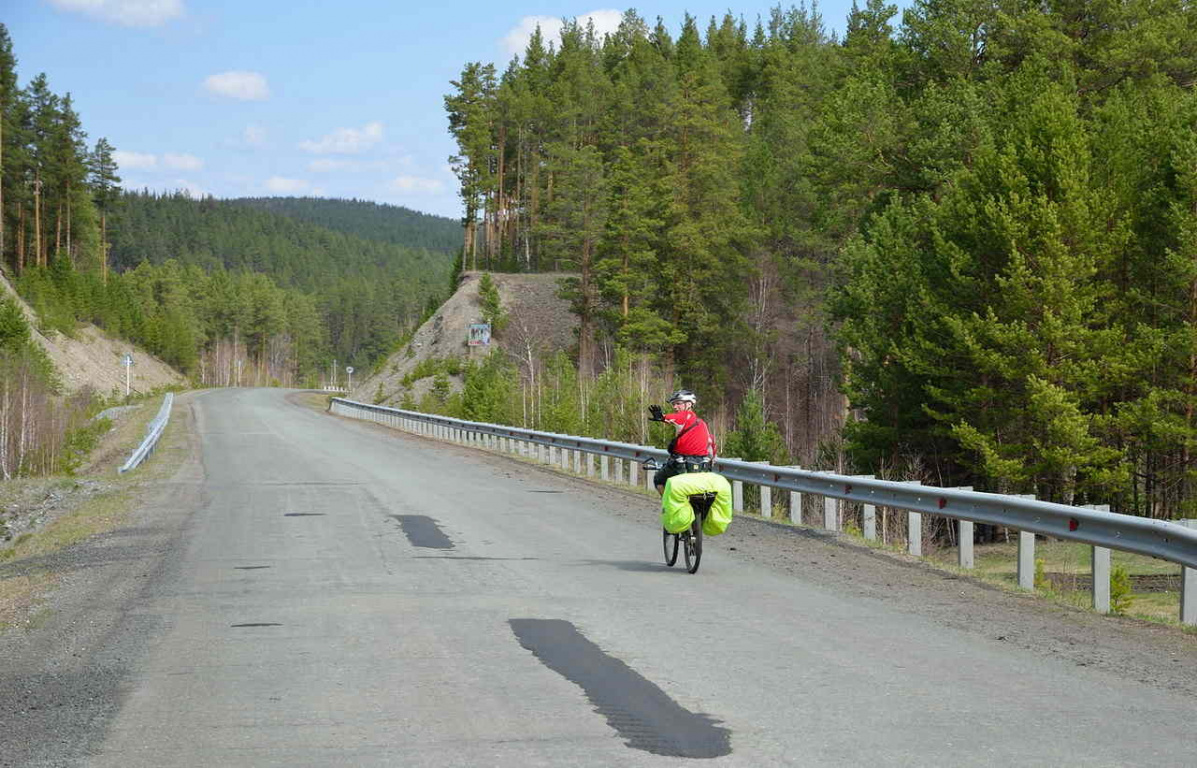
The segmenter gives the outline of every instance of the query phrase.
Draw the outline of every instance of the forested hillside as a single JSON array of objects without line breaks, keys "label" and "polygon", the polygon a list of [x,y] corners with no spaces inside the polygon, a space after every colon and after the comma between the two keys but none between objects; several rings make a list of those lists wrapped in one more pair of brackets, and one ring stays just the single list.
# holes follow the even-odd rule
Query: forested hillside
[{"label": "forested hillside", "polygon": [[1197,38],[1197,7],[1178,0],[1134,0],[1117,3],[916,0],[899,18],[895,7],[870,0],[853,9],[842,37],[831,37],[817,12],[780,8],[752,27],[732,14],[704,25],[687,17],[677,38],[628,11],[617,33],[600,39],[593,30],[567,23],[558,48],[535,35],[524,54],[501,73],[485,63],[467,63],[444,101],[460,151],[452,160],[462,186],[469,267],[579,273],[570,290],[580,325],[578,372],[583,390],[617,349],[702,394],[707,405],[742,401],[737,424],[761,430],[765,414],[802,462],[1078,502],[1111,503],[1120,511],[1167,517],[1197,512]]},{"label": "forested hillside", "polygon": [[390,243],[406,247],[456,254],[461,248],[461,224],[459,220],[418,212],[403,207],[365,201],[303,197],[268,197],[264,198],[236,198],[227,202],[268,211],[311,223],[324,228],[366,239]]},{"label": "forested hillside", "polygon": [[[173,259],[181,265],[200,267],[206,275],[214,270],[265,275],[280,288],[299,291],[314,303],[327,334],[327,343],[319,355],[365,368],[383,356],[403,333],[413,328],[431,303],[436,306],[445,297],[454,256],[444,251],[410,247],[347,234],[285,215],[229,201],[196,200],[184,194],[166,195],[123,193],[114,202],[111,261],[115,269],[128,269],[145,261],[157,265]],[[392,237],[403,238],[398,226],[389,228]],[[308,345],[321,346],[314,338]],[[424,237],[417,231],[412,239]]]}]

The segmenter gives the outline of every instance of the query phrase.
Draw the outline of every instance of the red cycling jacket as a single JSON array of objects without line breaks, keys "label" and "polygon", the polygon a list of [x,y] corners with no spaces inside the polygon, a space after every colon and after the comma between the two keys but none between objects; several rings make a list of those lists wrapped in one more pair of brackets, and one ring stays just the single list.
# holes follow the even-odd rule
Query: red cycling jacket
[{"label": "red cycling jacket", "polygon": [[665,421],[682,426],[682,430],[670,445],[670,452],[686,456],[707,457],[714,458],[716,454],[715,442],[705,422],[692,411],[677,411],[663,415]]}]

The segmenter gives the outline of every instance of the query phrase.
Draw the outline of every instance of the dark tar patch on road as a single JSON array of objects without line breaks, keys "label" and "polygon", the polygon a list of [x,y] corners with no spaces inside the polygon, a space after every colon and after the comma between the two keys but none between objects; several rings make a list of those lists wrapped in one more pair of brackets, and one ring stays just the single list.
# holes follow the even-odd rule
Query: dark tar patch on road
[{"label": "dark tar patch on road", "polygon": [[405,535],[413,546],[422,548],[443,549],[453,549],[454,545],[450,538],[441,530],[436,520],[428,516],[416,515],[391,515],[394,519],[398,521]]},{"label": "dark tar patch on road", "polygon": [[556,490],[530,490],[526,492],[533,493],[558,494],[564,493],[564,491]]},{"label": "dark tar patch on road", "polygon": [[272,627],[283,626],[279,623],[267,622],[258,622],[254,623],[245,623],[230,625],[233,628],[244,628],[267,627]]},{"label": "dark tar patch on road", "polygon": [[320,516],[325,516],[324,513],[286,513],[282,516],[287,517],[297,517]]},{"label": "dark tar patch on road", "polygon": [[267,569],[272,567],[268,565],[256,565],[254,566],[238,566],[234,568],[237,570],[250,570]]},{"label": "dark tar patch on road", "polygon": [[658,687],[617,659],[608,655],[584,636],[569,622],[561,620],[527,619],[510,619],[509,623],[520,643],[546,666],[582,688],[597,712],[603,715],[629,747],[654,754],[692,758],[713,758],[731,754],[730,730],[717,725],[718,721],[706,714],[693,713],[680,706]]}]

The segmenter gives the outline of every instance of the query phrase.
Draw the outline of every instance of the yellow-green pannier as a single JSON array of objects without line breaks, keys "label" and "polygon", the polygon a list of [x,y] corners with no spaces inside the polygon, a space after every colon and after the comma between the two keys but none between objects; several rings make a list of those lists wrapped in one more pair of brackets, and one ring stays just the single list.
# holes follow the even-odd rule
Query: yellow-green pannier
[{"label": "yellow-green pannier", "polygon": [[717,536],[724,532],[732,520],[731,488],[725,477],[713,472],[677,474],[667,480],[662,501],[662,526],[671,533],[679,533],[687,529],[693,521],[694,513],[689,501],[689,496],[714,491],[717,495],[704,522],[703,533],[707,536]]}]

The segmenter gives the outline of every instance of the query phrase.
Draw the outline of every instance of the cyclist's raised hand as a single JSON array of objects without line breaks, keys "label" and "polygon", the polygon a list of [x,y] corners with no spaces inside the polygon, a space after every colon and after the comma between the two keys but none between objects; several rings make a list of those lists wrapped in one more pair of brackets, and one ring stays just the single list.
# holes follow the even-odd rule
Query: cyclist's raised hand
[{"label": "cyclist's raised hand", "polygon": [[649,421],[665,422],[662,408],[658,405],[649,405],[650,416]]}]

